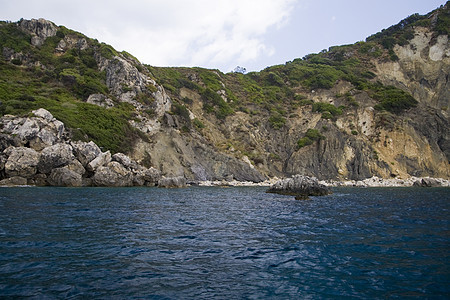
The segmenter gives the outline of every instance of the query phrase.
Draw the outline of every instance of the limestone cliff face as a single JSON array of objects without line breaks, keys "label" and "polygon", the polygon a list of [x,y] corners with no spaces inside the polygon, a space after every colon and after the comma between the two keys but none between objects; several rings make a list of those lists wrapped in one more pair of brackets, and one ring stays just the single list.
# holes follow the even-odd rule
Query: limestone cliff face
[{"label": "limestone cliff face", "polygon": [[386,84],[397,86],[410,92],[417,100],[435,108],[448,110],[450,94],[449,77],[450,71],[450,51],[448,35],[440,35],[435,37],[429,29],[424,27],[417,27],[414,33],[415,35],[408,45],[403,46],[395,45],[394,50],[399,59],[394,62],[376,62],[377,75],[379,80]]}]

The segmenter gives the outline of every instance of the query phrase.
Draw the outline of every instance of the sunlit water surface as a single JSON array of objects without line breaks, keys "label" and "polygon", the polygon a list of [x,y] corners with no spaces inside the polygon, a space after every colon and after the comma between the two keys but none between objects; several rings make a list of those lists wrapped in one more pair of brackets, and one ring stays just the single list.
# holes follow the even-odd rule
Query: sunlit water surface
[{"label": "sunlit water surface", "polygon": [[192,187],[185,189],[130,188],[0,188],[0,297],[65,298],[78,298],[211,299],[255,299],[330,298],[339,297],[374,298],[405,297],[450,298],[450,188],[423,189],[415,188],[356,188],[336,189],[333,195],[313,198],[308,201],[298,201],[290,197],[265,193],[265,188],[247,188]]}]

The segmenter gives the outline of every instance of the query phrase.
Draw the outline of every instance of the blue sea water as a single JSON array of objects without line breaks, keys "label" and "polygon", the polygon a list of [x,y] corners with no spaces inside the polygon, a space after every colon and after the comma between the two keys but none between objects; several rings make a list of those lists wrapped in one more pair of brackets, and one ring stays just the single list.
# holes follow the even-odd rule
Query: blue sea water
[{"label": "blue sea water", "polygon": [[133,188],[29,188],[0,188],[0,297],[43,299],[61,298],[142,299],[318,299],[341,298],[369,299],[401,298],[431,298],[444,299],[450,297],[450,188],[339,188],[331,195],[298,202],[292,197],[265,193],[265,188],[253,187],[226,188],[214,187],[192,187],[183,189]]}]

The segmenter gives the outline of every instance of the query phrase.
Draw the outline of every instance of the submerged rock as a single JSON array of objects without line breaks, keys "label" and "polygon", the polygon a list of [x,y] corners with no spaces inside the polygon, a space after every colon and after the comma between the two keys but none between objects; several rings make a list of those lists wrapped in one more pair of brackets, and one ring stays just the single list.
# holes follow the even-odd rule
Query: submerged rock
[{"label": "submerged rock", "polygon": [[290,195],[295,196],[296,200],[307,199],[311,196],[321,196],[331,194],[331,189],[326,186],[322,184],[314,177],[305,176],[301,175],[295,175],[291,178],[283,179],[278,181],[273,185],[269,188],[268,193],[275,193],[285,195]]}]

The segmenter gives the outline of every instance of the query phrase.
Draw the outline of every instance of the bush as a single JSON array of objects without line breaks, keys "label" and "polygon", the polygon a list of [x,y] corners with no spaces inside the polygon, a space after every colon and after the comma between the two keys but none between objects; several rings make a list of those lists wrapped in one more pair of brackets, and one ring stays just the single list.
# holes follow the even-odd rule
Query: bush
[{"label": "bush", "polygon": [[268,120],[270,125],[275,129],[279,129],[283,127],[285,125],[286,121],[286,120],[281,114],[277,113],[273,114],[275,115],[270,116]]},{"label": "bush", "polygon": [[404,91],[392,86],[386,86],[378,85],[373,88],[374,92],[371,97],[381,102],[374,107],[374,108],[378,110],[385,110],[395,114],[398,114],[407,109],[412,108],[416,106],[418,102],[409,94]]},{"label": "bush", "polygon": [[220,119],[224,119],[229,115],[233,114],[234,112],[227,102],[224,101],[220,95],[219,95],[211,89],[207,88],[202,92],[203,108],[206,112],[210,113],[214,112],[217,118]]},{"label": "bush", "polygon": [[322,117],[325,119],[331,119],[336,117],[342,114],[343,112],[343,107],[341,107],[337,108],[337,107],[329,103],[321,102],[317,102],[312,104],[312,112],[322,112]]},{"label": "bush", "polygon": [[320,134],[319,130],[315,129],[308,129],[304,137],[299,139],[297,142],[298,148],[300,148],[313,144],[315,140],[316,141],[325,139],[325,136],[321,135],[323,134]]}]

